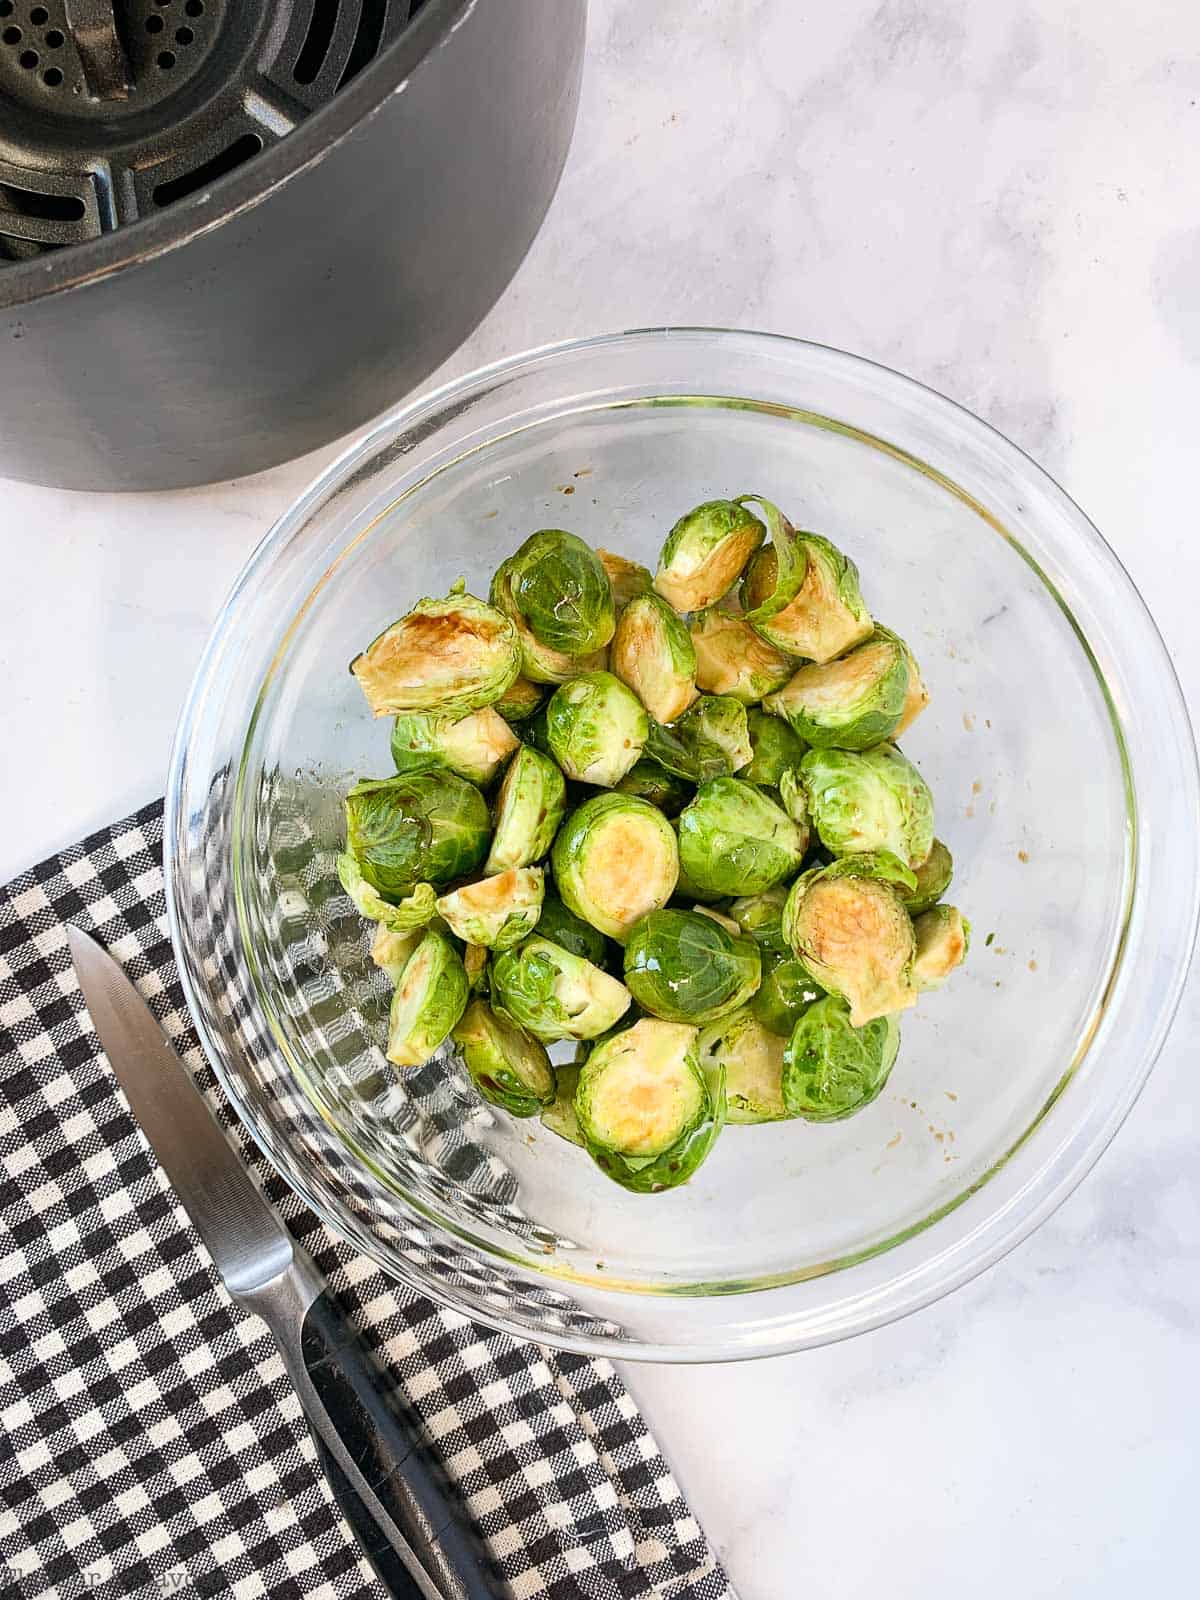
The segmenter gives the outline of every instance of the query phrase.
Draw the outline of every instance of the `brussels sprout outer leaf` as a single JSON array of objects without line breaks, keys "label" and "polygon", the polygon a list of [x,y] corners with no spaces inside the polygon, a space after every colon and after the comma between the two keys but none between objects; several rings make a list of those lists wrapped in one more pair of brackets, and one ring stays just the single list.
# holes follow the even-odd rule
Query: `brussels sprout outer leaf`
[{"label": "brussels sprout outer leaf", "polygon": [[536,1115],[553,1101],[555,1093],[555,1075],[544,1047],[521,1031],[482,1000],[472,1000],[451,1034],[468,1072],[483,1098],[519,1118]]},{"label": "brussels sprout outer leaf", "polygon": [[758,495],[745,495],[738,502],[753,501],[762,507],[766,520],[771,552],[774,556],[771,589],[744,612],[747,623],[765,622],[785,609],[798,593],[804,581],[807,568],[807,550],[802,540],[798,539],[792,525],[775,504]]},{"label": "brussels sprout outer leaf", "polygon": [[815,829],[824,847],[836,856],[886,850],[914,869],[928,858],[933,844],[933,798],[921,774],[894,745],[886,744],[865,752],[812,750],[801,760],[800,769]]},{"label": "brussels sprout outer leaf", "polygon": [[524,867],[485,877],[477,883],[465,885],[438,900],[437,909],[454,934],[466,943],[502,950],[518,944],[532,932],[540,917],[544,894],[544,874],[541,868]]},{"label": "brussels sprout outer leaf", "polygon": [[418,1066],[431,1059],[466,1009],[468,998],[468,982],[462,961],[448,937],[433,929],[427,931],[405,966],[392,999],[386,1059],[399,1066]]},{"label": "brussels sprout outer leaf", "polygon": [[574,1098],[581,1068],[574,1065],[566,1065],[556,1068],[556,1090],[554,1098],[541,1112],[541,1122],[547,1129],[580,1148],[584,1147],[585,1143],[574,1108]]},{"label": "brussels sprout outer leaf", "polygon": [[906,653],[898,640],[878,635],[831,662],[802,666],[783,687],[764,701],[766,711],[786,719],[798,736],[812,747],[863,751],[892,736],[905,706],[909,677]]},{"label": "brussels sprout outer leaf", "polygon": [[387,900],[399,902],[424,880],[436,885],[473,871],[486,853],[490,826],[486,803],[477,788],[449,771],[402,774],[389,779],[359,781],[345,799],[348,853],[352,855],[364,880]]},{"label": "brussels sprout outer leaf", "polygon": [[686,743],[714,745],[724,753],[728,772],[737,772],[751,760],[752,752],[745,706],[734,697],[709,695],[699,698],[678,721],[675,731]]},{"label": "brussels sprout outer leaf", "polygon": [[518,647],[519,674],[534,685],[561,684],[585,671],[603,669],[608,653],[602,649],[586,654],[577,655],[554,649],[542,643],[529,628],[512,595],[510,573],[505,562],[493,578],[490,595],[492,605],[508,617],[514,628]]},{"label": "brussels sprout outer leaf", "polygon": [[897,740],[928,705],[930,697],[915,657],[905,641],[877,621],[875,627],[875,636],[893,641],[903,653],[908,671],[908,685],[900,717],[890,737]]},{"label": "brussels sprout outer leaf", "polygon": [[484,868],[485,874],[492,875],[533,863],[547,854],[566,808],[566,786],[561,771],[550,757],[530,745],[522,745],[509,764],[496,799],[495,830]]},{"label": "brussels sprout outer leaf", "polygon": [[690,799],[694,791],[691,785],[652,759],[641,757],[615,787],[618,792],[642,799],[653,805],[668,817],[674,817]]},{"label": "brussels sprout outer leaf", "polygon": [[772,1033],[784,1038],[789,1037],[796,1023],[812,1003],[824,993],[814,982],[804,965],[793,957],[768,956],[764,962],[763,978],[759,988],[750,1003],[750,1009],[757,1020]]},{"label": "brussels sprout outer leaf", "polygon": [[648,802],[612,792],[592,797],[571,813],[562,827],[553,847],[552,864],[559,893],[568,908],[603,933],[622,942],[638,919],[666,904],[675,890],[678,874],[678,850],[675,835],[665,816]]},{"label": "brussels sprout outer leaf", "polygon": [[445,768],[477,784],[489,783],[519,742],[502,716],[493,707],[487,707],[460,718],[445,717],[429,712],[405,712],[396,717],[391,738],[391,751],[397,771],[403,772]]},{"label": "brussels sprout outer leaf", "polygon": [[492,965],[492,996],[495,1009],[504,1011],[520,1029],[547,1043],[566,1038],[582,1039],[599,1037],[627,1011],[632,998],[624,985],[594,964],[547,940],[535,936],[517,949],[498,953]]},{"label": "brussels sprout outer leaf", "polygon": [[710,1024],[701,1031],[697,1046],[701,1068],[719,1066],[724,1068],[728,1123],[749,1125],[785,1119],[792,1115],[783,1103],[781,1079],[784,1049],[783,1039],[763,1026],[748,1008],[744,1007]]},{"label": "brussels sprout outer leaf", "polygon": [[567,777],[596,786],[611,787],[627,773],[641,755],[649,730],[647,715],[636,695],[613,674],[601,671],[582,674],[556,690],[547,707],[547,737],[553,756]]},{"label": "brussels sprout outer leaf", "polygon": [[743,618],[729,614],[719,606],[706,610],[692,621],[691,636],[696,658],[696,685],[705,693],[731,696],[748,705],[753,704],[784,685],[795,671],[795,661],[766,642]]},{"label": "brussels sprout outer leaf", "polygon": [[847,1001],[851,1024],[858,1029],[878,1017],[905,1009],[916,1003],[917,992],[912,983],[912,963],[915,953],[915,936],[898,889],[888,882],[846,871],[840,862],[804,873],[791,888],[785,907],[783,926],[793,953],[821,988]]},{"label": "brussels sprout outer leaf", "polygon": [[793,873],[801,863],[804,842],[798,827],[776,803],[748,782],[724,776],[705,783],[678,819],[680,862],[688,881],[703,891],[720,895],[743,895],[761,892]]},{"label": "brussels sprout outer leaf", "polygon": [[783,773],[790,768],[797,767],[807,748],[787,722],[756,707],[748,712],[747,722],[752,751],[751,761],[739,772],[742,778],[763,787],[777,788]]},{"label": "brussels sprout outer leaf", "polygon": [[644,754],[661,766],[669,773],[692,784],[731,773],[730,761],[725,749],[710,739],[700,736],[695,728],[682,732],[678,729],[667,728],[651,719]]},{"label": "brussels sprout outer leaf", "polygon": [[766,532],[762,523],[738,501],[714,500],[695,507],[676,522],[664,542],[653,587],[676,611],[685,613],[702,609],[721,599],[735,583],[747,561],[762,542]]},{"label": "brussels sprout outer leaf", "polygon": [[965,961],[969,945],[970,926],[955,906],[938,905],[915,918],[913,923],[916,942],[916,953],[913,964],[913,979],[918,990],[924,991],[940,987],[953,970]]},{"label": "brussels sprout outer leaf", "polygon": [[[820,663],[827,662],[869,637],[874,627],[859,590],[857,568],[835,546],[821,536],[807,532],[796,535],[807,556],[803,580],[794,597],[777,614],[752,622],[759,634],[779,650]],[[761,551],[747,572],[743,595],[750,615],[779,588],[774,548]]]},{"label": "brussels sprout outer leaf", "polygon": [[494,709],[510,724],[522,721],[533,715],[539,710],[546,696],[544,687],[520,675],[495,704]]},{"label": "brussels sprout outer leaf", "polygon": [[547,892],[537,927],[538,937],[556,943],[573,954],[601,967],[605,966],[608,956],[608,944],[603,934],[566,907],[558,896]]},{"label": "brussels sprout outer leaf", "polygon": [[811,841],[811,821],[809,812],[807,792],[803,785],[798,768],[788,768],[781,775],[778,787],[780,802],[784,810],[800,831],[803,852],[807,852]]},{"label": "brussels sprout outer leaf", "polygon": [[817,1123],[839,1120],[862,1109],[880,1094],[895,1060],[899,1045],[899,1028],[894,1016],[883,1016],[855,1029],[844,1005],[831,995],[813,1003],[799,1020],[783,1052],[782,1087],[783,1102],[792,1114]]},{"label": "brussels sprout outer leaf", "polygon": [[706,1023],[744,1004],[757,989],[761,975],[761,956],[753,939],[732,936],[719,923],[699,912],[664,910],[650,913],[635,926],[626,945],[624,970],[626,985],[639,1005],[653,1016],[677,1023]]},{"label": "brussels sprout outer leaf", "polygon": [[742,932],[752,937],[764,952],[780,955],[790,953],[782,926],[783,911],[787,898],[787,888],[780,884],[759,893],[736,898],[729,908],[729,915]]},{"label": "brussels sprout outer leaf", "polygon": [[550,650],[577,656],[595,652],[607,645],[614,632],[615,614],[611,583],[598,555],[581,539],[561,529],[543,529],[532,534],[502,566],[511,600],[536,640]]},{"label": "brussels sprout outer leaf", "polygon": [[647,568],[620,555],[597,547],[596,553],[610,581],[615,606],[618,614],[636,597],[649,592],[653,585],[653,575]]},{"label": "brussels sprout outer leaf", "polygon": [[610,652],[610,670],[636,694],[649,714],[662,724],[675,721],[696,698],[696,655],[686,627],[664,599],[650,592],[632,599],[619,617]]},{"label": "brussels sprout outer leaf", "polygon": [[422,599],[409,614],[386,629],[350,665],[375,716],[430,710],[446,715],[463,715],[496,702],[518,676],[521,651],[512,621],[490,605],[460,592],[441,599]]},{"label": "brussels sprout outer leaf", "polygon": [[905,905],[913,918],[927,911],[939,901],[949,888],[953,877],[953,861],[950,851],[942,841],[935,839],[929,855],[924,862],[914,869],[915,886],[905,898]]},{"label": "brussels sprout outer leaf", "polygon": [[424,927],[436,915],[436,893],[431,884],[419,883],[399,904],[388,901],[364,878],[356,860],[349,852],[343,852],[337,859],[337,870],[342,886],[361,914],[393,933],[400,934]]}]

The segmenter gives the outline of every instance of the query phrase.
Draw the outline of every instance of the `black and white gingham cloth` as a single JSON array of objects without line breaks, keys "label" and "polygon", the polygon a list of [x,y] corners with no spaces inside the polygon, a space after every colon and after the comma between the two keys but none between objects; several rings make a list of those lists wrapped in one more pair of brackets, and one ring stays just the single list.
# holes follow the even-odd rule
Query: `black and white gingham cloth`
[{"label": "black and white gingham cloth", "polygon": [[[186,1596],[242,1600],[385,1600],[343,1524],[319,1472],[301,1411],[264,1325],[231,1303],[118,1092],[87,1015],[64,941],[68,920],[96,933],[132,975],[228,1128],[232,1121],[190,1027],[166,932],[161,859],[161,805],[153,805],[31,870],[0,891],[0,1596]],[[636,1406],[609,1364],[512,1341],[393,1283],[333,1238],[263,1163],[238,1127],[232,1129],[267,1192],[419,1408],[443,1461],[462,1489],[514,1600],[547,1595],[553,1600],[732,1600],[732,1591]]]}]

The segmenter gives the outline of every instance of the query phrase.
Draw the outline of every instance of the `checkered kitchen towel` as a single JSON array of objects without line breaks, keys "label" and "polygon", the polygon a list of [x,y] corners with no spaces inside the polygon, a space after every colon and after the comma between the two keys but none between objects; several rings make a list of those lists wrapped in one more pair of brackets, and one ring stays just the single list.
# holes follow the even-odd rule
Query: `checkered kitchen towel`
[{"label": "checkered kitchen towel", "polygon": [[[93,930],[133,975],[215,1107],[220,1094],[191,1031],[167,938],[161,864],[161,806],[153,805],[0,888],[0,1596],[187,1596],[242,1600],[384,1600],[384,1592],[356,1551],[321,1478],[299,1406],[264,1326],[230,1302],[118,1093],[87,1016],[65,945],[65,921]],[[728,1600],[732,1592],[642,1417],[610,1365],[512,1341],[389,1281],[323,1229],[234,1129],[268,1193],[419,1407],[443,1460],[459,1483],[515,1598]]]}]

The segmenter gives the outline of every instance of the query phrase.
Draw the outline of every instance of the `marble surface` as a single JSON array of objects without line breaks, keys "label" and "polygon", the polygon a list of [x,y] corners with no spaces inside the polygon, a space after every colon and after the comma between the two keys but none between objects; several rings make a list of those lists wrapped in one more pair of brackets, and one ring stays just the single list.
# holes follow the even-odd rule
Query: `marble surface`
[{"label": "marble surface", "polygon": [[[826,8],[773,0],[593,0],[589,64],[577,143],[550,218],[511,289],[443,375],[554,337],[669,321],[750,326],[813,337],[901,367],[985,415],[1047,466],[1099,523],[1155,611],[1192,704],[1200,702],[1200,633],[1194,622],[1196,423],[1200,410],[1200,14],[1169,0],[1042,0],[999,7],[976,0],[851,0]],[[1164,1057],[1133,1117],[1097,1170],[1049,1224],[982,1280],[902,1324],[836,1348],[735,1369],[637,1369],[628,1374],[746,1600],[852,1600],[881,1593],[903,1600],[960,1592],[1117,1600],[1142,1585],[1167,1598],[1196,1592],[1191,1516],[1200,1493],[1200,1340],[1199,991],[1194,985]],[[0,715],[0,878],[161,791],[173,720],[213,614],[254,543],[329,453],[249,481],[171,496],[111,498],[0,484],[0,543],[4,564]]]}]

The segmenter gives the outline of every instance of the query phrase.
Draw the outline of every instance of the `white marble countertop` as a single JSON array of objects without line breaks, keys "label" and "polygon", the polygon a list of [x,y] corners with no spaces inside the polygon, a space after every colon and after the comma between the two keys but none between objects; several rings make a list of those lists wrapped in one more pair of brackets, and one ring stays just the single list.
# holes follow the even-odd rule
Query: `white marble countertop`
[{"label": "white marble countertop", "polygon": [[[507,295],[442,377],[544,340],[629,326],[680,321],[754,327],[813,337],[898,366],[982,413],[1045,464],[1098,522],[1155,611],[1192,704],[1200,704],[1195,523],[1200,357],[1200,14],[1171,0],[1028,0],[1014,8],[964,0],[848,0],[836,7],[797,6],[786,0],[593,0],[589,67],[576,146],[548,223]],[[1200,993],[1194,985],[1166,1053],[1133,1117],[1097,1170],[1051,1222],[984,1279],[902,1324],[842,1346],[745,1367],[635,1370],[628,1375],[745,1600],[926,1599],[964,1589],[980,1600],[1022,1595],[1121,1600],[1142,1587],[1168,1598],[1196,1592],[1192,1520],[1200,1492],[1200,1084],[1195,1055]],[[251,547],[329,453],[252,480],[179,495],[112,498],[0,484],[2,549],[0,879],[161,792],[171,726],[211,619]]]}]

